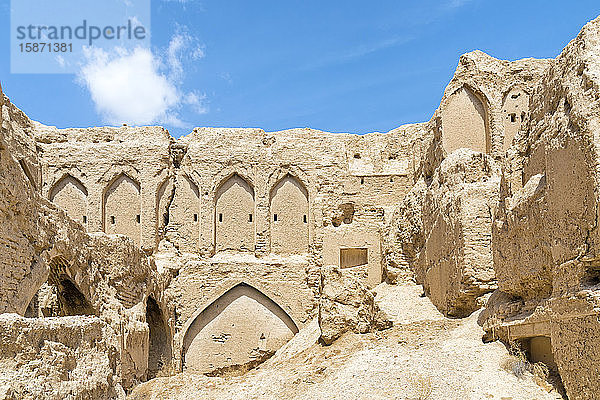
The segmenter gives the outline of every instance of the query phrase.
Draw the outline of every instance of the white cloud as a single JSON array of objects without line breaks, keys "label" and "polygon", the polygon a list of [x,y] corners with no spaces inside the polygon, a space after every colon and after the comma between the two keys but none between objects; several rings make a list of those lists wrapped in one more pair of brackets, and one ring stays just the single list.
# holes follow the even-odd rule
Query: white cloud
[{"label": "white cloud", "polygon": [[446,7],[452,9],[461,7],[472,1],[473,0],[450,0],[446,5]]},{"label": "white cloud", "polygon": [[127,123],[135,125],[145,125],[165,121],[169,112],[178,104],[178,96],[177,89],[166,77],[159,72],[157,64],[151,51],[143,48],[137,48],[130,52],[120,49],[116,50],[117,55],[112,55],[103,50],[87,50],[86,56],[88,63],[82,67],[80,76],[89,90],[98,112],[102,115],[106,122],[113,124]]},{"label": "white cloud", "polygon": [[206,95],[202,94],[199,94],[195,92],[190,92],[185,95],[183,101],[186,104],[192,107],[197,114],[204,114],[208,112],[208,109],[205,103],[206,101]]},{"label": "white cloud", "polygon": [[175,35],[162,57],[145,48],[138,48],[131,50],[117,48],[110,52],[100,49],[85,49],[86,64],[82,66],[78,79],[89,91],[97,110],[106,123],[118,125],[124,123],[135,125],[163,124],[178,127],[190,127],[180,119],[179,112],[185,107],[198,114],[207,113],[206,96],[196,91],[186,92],[183,88],[184,69],[182,59],[184,54],[193,57],[193,52],[186,51],[190,47],[191,39],[183,35]]},{"label": "white cloud", "polygon": [[167,62],[173,79],[177,80],[181,80],[183,76],[183,68],[182,66],[183,60],[190,61],[197,61],[205,56],[204,50],[201,44],[199,44],[197,39],[189,34],[184,30],[180,28],[180,32],[173,36],[170,41],[166,53]]}]

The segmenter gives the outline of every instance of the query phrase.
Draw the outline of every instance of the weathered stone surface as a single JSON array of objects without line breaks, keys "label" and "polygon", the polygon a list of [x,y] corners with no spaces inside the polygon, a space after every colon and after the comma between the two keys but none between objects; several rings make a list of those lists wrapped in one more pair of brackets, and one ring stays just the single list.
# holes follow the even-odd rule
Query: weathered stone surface
[{"label": "weathered stone surface", "polygon": [[118,368],[119,351],[115,333],[110,326],[96,317],[73,317],[36,319],[24,318],[14,314],[1,314],[0,319],[0,355],[2,367],[0,375],[0,398],[5,399],[125,399],[125,393],[120,384]]},{"label": "weathered stone surface", "polygon": [[376,330],[389,328],[392,324],[375,303],[373,293],[357,279],[353,275],[334,266],[325,266],[321,273],[322,287],[319,302],[319,324],[321,331],[321,339],[327,346],[346,332],[365,333]]},{"label": "weathered stone surface", "polygon": [[495,276],[492,266],[491,235],[492,215],[497,201],[500,179],[499,168],[490,156],[465,149],[461,149],[451,154],[442,162],[426,192],[423,207],[423,231],[426,239],[415,268],[417,282],[423,283],[426,292],[438,308],[449,315],[464,316],[482,306],[479,297],[496,289]]},{"label": "weathered stone surface", "polygon": [[549,66],[530,98],[530,121],[516,136],[514,146],[508,151],[502,191],[493,232],[494,266],[502,295],[495,296],[493,302],[480,321],[489,332],[497,332],[507,340],[533,340],[537,338],[549,338],[551,354],[570,399],[593,399],[600,390],[596,373],[600,351],[597,338],[600,327],[598,320],[599,272],[598,222],[599,182],[598,163],[600,159],[597,135],[600,117],[597,100],[600,96],[600,64],[597,56],[600,52],[600,20],[596,19],[585,26],[580,33]]}]

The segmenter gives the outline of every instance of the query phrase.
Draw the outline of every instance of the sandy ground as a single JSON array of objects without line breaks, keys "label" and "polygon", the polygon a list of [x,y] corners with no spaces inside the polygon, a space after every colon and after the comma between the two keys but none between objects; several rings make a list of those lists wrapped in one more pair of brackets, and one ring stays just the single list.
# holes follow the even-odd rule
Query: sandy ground
[{"label": "sandy ground", "polygon": [[319,332],[316,321],[310,324],[268,361],[241,377],[211,378],[200,375],[182,374],[167,378],[158,378],[137,387],[129,399],[311,399],[469,399],[528,400],[561,399],[555,391],[549,392],[536,384],[530,374],[520,379],[500,368],[502,361],[508,354],[505,347],[499,342],[484,344],[481,339],[483,331],[476,323],[478,312],[465,319],[449,319],[440,314],[426,297],[421,297],[422,290],[420,286],[408,284],[393,286],[382,284],[377,287],[377,301],[394,322],[394,327],[385,331],[365,335],[347,334],[330,346],[323,346],[317,343]]}]

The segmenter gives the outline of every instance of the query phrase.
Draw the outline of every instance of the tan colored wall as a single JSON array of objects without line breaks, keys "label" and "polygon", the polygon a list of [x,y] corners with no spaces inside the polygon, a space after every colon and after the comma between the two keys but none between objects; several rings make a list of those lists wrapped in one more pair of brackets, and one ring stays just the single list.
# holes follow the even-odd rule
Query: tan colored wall
[{"label": "tan colored wall", "polygon": [[505,151],[512,145],[513,139],[520,128],[526,121],[529,116],[529,95],[523,90],[519,88],[512,88],[506,95],[502,104],[502,108],[504,127],[504,133],[503,150]]},{"label": "tan colored wall", "polygon": [[197,252],[199,247],[200,231],[201,222],[208,217],[202,214],[199,188],[195,182],[185,173],[178,171],[176,177],[176,187],[173,199],[169,209],[169,223],[176,231],[180,239],[177,240],[182,250],[188,251]]},{"label": "tan colored wall", "polygon": [[492,221],[492,210],[496,207],[500,186],[500,169],[490,156],[465,149],[460,149],[450,155],[442,162],[426,192],[423,207],[423,232],[425,240],[423,248],[414,266],[417,282],[423,284],[425,291],[436,307],[446,314],[457,316],[466,316],[481,307],[484,300],[483,295],[493,291],[496,287],[491,245]]},{"label": "tan colored wall", "polygon": [[[110,186],[119,175],[125,174],[139,183],[139,211],[133,216],[135,225],[135,215],[140,214],[141,223],[133,238],[146,252],[155,250],[160,237],[161,224],[159,192],[163,183],[168,179],[173,181],[170,149],[171,139],[167,131],[159,127],[103,127],[80,129],[58,129],[37,124],[32,131],[38,146],[42,175],[41,193],[50,199],[50,192],[65,175],[70,175],[80,181],[87,191],[87,231],[92,232],[102,232],[105,225],[105,196]],[[170,195],[171,189],[164,191]]]},{"label": "tan colored wall", "polygon": [[254,251],[255,225],[254,189],[242,178],[236,174],[226,180],[217,191],[216,196],[215,213],[216,251],[230,250],[245,251]]},{"label": "tan colored wall", "polygon": [[[304,186],[294,177],[287,175],[274,187],[271,193],[271,216],[270,220],[271,228],[271,252],[279,254],[303,254],[308,252],[309,238],[309,223],[308,218],[309,214],[308,205],[308,193]],[[275,215],[277,215],[277,221],[275,221]]]},{"label": "tan colored wall", "polygon": [[[109,234],[121,234],[131,237],[139,246],[140,242],[141,227],[140,198],[140,189],[139,184],[126,175],[120,175],[108,188],[105,194],[104,207],[104,231]],[[138,215],[140,220],[138,221]]]},{"label": "tan colored wall", "polygon": [[53,202],[60,207],[64,209],[71,218],[85,226],[87,225],[87,190],[80,181],[69,175],[67,175],[56,184],[50,192],[49,196],[49,200]]},{"label": "tan colored wall", "polygon": [[490,153],[491,141],[489,135],[488,123],[488,118],[485,106],[480,99],[473,91],[466,87],[462,87],[450,96],[448,103],[442,111],[442,139],[444,148],[448,154],[459,148],[466,148],[485,153]]},{"label": "tan colored wall", "polygon": [[190,326],[184,339],[184,369],[202,373],[207,373],[219,368],[237,366],[260,361],[266,356],[272,354],[295,335],[298,329],[292,320],[278,305],[251,286],[243,284],[231,289],[201,312]]},{"label": "tan colored wall", "polygon": [[368,260],[366,284],[371,287],[373,287],[382,282],[382,269],[383,263],[381,249],[381,239],[376,225],[366,225],[354,222],[351,224],[343,224],[338,227],[331,226],[327,230],[324,236],[323,243],[323,265],[335,265],[340,266],[340,249],[345,248],[366,248],[368,252]]}]

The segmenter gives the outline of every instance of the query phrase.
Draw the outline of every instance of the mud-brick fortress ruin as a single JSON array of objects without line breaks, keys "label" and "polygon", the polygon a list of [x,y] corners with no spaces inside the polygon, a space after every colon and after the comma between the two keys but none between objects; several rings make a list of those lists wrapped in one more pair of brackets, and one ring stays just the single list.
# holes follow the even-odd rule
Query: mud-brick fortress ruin
[{"label": "mud-brick fortress ruin", "polygon": [[372,289],[380,283],[417,282],[434,305],[447,316],[462,318],[483,307],[478,321],[485,331],[484,341],[520,342],[531,361],[543,361],[559,373],[569,399],[592,399],[600,397],[600,231],[598,220],[600,197],[600,21],[589,22],[556,59],[503,61],[476,51],[461,56],[456,71],[430,121],[365,135],[335,134],[306,129],[271,132],[255,129],[198,128],[176,141],[161,127],[114,127],[59,129],[33,122],[1,93],[0,168],[0,393],[5,398],[122,398],[140,382],[185,371],[212,375],[242,373],[264,361],[315,318],[320,326],[322,346],[328,345],[347,331],[364,333],[391,325],[373,301]]}]

